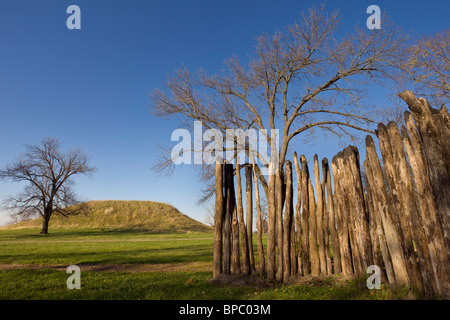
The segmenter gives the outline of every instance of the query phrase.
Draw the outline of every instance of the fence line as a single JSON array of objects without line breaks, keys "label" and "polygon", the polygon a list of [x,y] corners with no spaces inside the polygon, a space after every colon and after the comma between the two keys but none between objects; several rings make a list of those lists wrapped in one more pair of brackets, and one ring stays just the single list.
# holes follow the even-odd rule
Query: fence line
[{"label": "fence line", "polygon": [[[306,157],[294,155],[294,165],[297,190],[297,201],[294,207],[294,173],[291,160],[286,161],[275,174],[269,175],[267,193],[269,213],[266,255],[262,239],[262,221],[258,180],[253,165],[236,163],[236,169],[230,164],[216,163],[216,204],[214,250],[214,276],[224,273],[259,274],[271,280],[288,282],[291,277],[310,275],[314,276],[337,274],[361,276],[371,264],[381,267],[383,280],[391,284],[408,285],[428,296],[438,295],[450,299],[450,117],[445,105],[439,110],[434,109],[422,98],[417,99],[411,92],[406,91],[400,95],[408,105],[410,112],[405,112],[405,123],[399,131],[398,123],[379,124],[376,130],[381,159],[377,155],[375,143],[371,136],[366,136],[366,158],[361,165],[358,148],[349,146],[334,156],[330,165],[326,157],[321,161],[322,177],[320,182],[320,168],[318,156],[314,156],[312,180]],[[258,233],[257,249],[259,265],[258,270],[252,244],[253,184],[255,192]],[[240,170],[245,167],[246,217],[244,222],[244,213]],[[234,187],[234,175],[236,175],[237,203]]]}]

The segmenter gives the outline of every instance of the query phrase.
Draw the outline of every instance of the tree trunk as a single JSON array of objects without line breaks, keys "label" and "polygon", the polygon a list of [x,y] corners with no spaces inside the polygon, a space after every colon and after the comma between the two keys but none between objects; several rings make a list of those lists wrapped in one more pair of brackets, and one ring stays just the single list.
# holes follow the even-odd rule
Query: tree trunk
[{"label": "tree trunk", "polygon": [[223,164],[216,161],[215,171],[216,169],[216,181],[215,204],[215,208],[214,231],[214,248],[213,277],[215,278],[222,273],[222,252],[223,248],[222,239],[223,217],[223,204],[224,200],[223,185]]},{"label": "tree trunk", "polygon": [[48,226],[50,218],[50,215],[48,214],[44,214],[43,219],[42,230],[41,228],[40,234],[48,234]]}]

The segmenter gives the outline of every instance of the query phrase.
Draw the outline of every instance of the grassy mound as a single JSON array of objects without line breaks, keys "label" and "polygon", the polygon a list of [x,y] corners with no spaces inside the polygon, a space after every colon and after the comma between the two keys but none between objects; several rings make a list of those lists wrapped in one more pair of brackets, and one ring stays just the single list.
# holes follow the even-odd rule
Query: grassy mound
[{"label": "grassy mound", "polygon": [[[54,215],[51,219],[49,225],[50,233],[52,228],[89,228],[112,229],[127,229],[146,230],[151,232],[164,233],[195,232],[209,232],[213,229],[183,214],[172,206],[164,203],[149,201],[115,201],[90,201],[84,204],[87,206],[83,213],[77,215],[66,217]],[[8,229],[29,228],[39,228],[42,224],[42,218],[25,221],[9,226]]]}]

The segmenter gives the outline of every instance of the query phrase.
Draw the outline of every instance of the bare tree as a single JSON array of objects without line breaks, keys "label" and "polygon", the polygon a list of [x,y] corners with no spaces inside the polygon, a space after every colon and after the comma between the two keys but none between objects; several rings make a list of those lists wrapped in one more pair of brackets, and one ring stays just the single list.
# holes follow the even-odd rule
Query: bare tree
[{"label": "bare tree", "polygon": [[47,234],[49,221],[53,214],[59,214],[65,216],[76,214],[82,210],[82,206],[72,206],[79,203],[73,188],[73,177],[80,174],[88,175],[96,171],[95,167],[90,166],[88,157],[81,149],[72,149],[67,152],[60,151],[60,144],[57,138],[44,138],[40,145],[26,145],[27,151],[21,155],[13,162],[0,171],[0,180],[15,182],[25,182],[26,184],[22,192],[6,200],[5,207],[14,215],[23,219],[31,218],[39,214],[43,219],[41,234]]},{"label": "bare tree", "polygon": [[[369,82],[381,84],[385,81],[394,79],[405,41],[401,33],[385,18],[381,30],[355,29],[353,33],[338,40],[334,38],[339,26],[339,12],[327,13],[323,6],[302,13],[299,21],[272,35],[265,34],[257,38],[255,52],[244,65],[236,56],[226,60],[223,72],[209,76],[203,69],[193,73],[185,68],[177,69],[167,80],[164,90],[156,89],[150,95],[155,116],[178,117],[185,128],[191,127],[193,121],[202,121],[203,126],[225,132],[226,128],[266,130],[266,139],[271,146],[272,129],[279,129],[280,135],[279,150],[272,149],[272,154],[277,153],[280,165],[284,164],[289,151],[290,143],[298,137],[314,139],[318,130],[343,138],[356,138],[359,132],[373,133],[379,114],[375,108],[364,103]],[[156,168],[169,171],[174,168],[169,154],[165,153]],[[269,186],[258,165],[255,170],[267,196]],[[205,177],[213,177],[213,169],[204,166]],[[256,156],[264,166],[268,166],[256,152]]]},{"label": "bare tree", "polygon": [[214,227],[215,223],[215,209],[214,204],[209,204],[209,205],[205,207],[206,211],[204,222],[206,225]]},{"label": "bare tree", "polygon": [[428,35],[419,38],[414,44],[410,46],[406,52],[403,67],[405,71],[403,75],[403,80],[412,81],[415,86],[414,90],[417,94],[427,98],[433,104],[439,105],[450,100],[450,28],[432,36]]}]

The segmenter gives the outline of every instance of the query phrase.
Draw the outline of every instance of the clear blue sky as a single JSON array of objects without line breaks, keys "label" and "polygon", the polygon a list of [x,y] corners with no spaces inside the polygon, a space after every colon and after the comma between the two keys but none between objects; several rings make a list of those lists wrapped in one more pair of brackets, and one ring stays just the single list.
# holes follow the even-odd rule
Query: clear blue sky
[{"label": "clear blue sky", "polygon": [[[224,59],[234,54],[244,57],[250,53],[255,43],[254,38],[264,32],[270,33],[298,19],[300,12],[321,1],[243,1],[153,0],[143,1],[63,0],[41,1],[1,0],[0,8],[0,167],[12,160],[23,150],[23,144],[35,144],[47,136],[59,137],[67,148],[79,146],[91,155],[92,163],[100,170],[91,178],[78,178],[77,191],[86,200],[118,199],[125,200],[154,200],[170,203],[186,214],[200,221],[204,220],[204,208],[196,206],[202,188],[194,165],[177,168],[173,176],[166,178],[157,178],[150,168],[157,160],[158,144],[171,146],[170,135],[178,125],[176,121],[156,118],[150,114],[148,93],[162,84],[168,73],[183,64],[192,69],[202,67],[211,72],[219,71]],[[347,32],[356,24],[364,26],[367,18],[366,7],[375,3],[406,31],[418,33],[432,33],[449,27],[450,2],[446,1],[407,1],[355,0],[351,1],[327,1],[326,10],[339,9],[342,16],[342,31]],[[311,160],[314,153],[330,159],[341,149],[332,141],[320,141],[315,145],[304,146],[303,152]],[[81,30],[66,29],[67,7],[74,4],[81,8]],[[0,183],[0,200],[19,190],[21,185]],[[0,212],[0,224],[5,221],[5,215]],[[380,103],[386,103],[385,97],[377,97]]]}]

